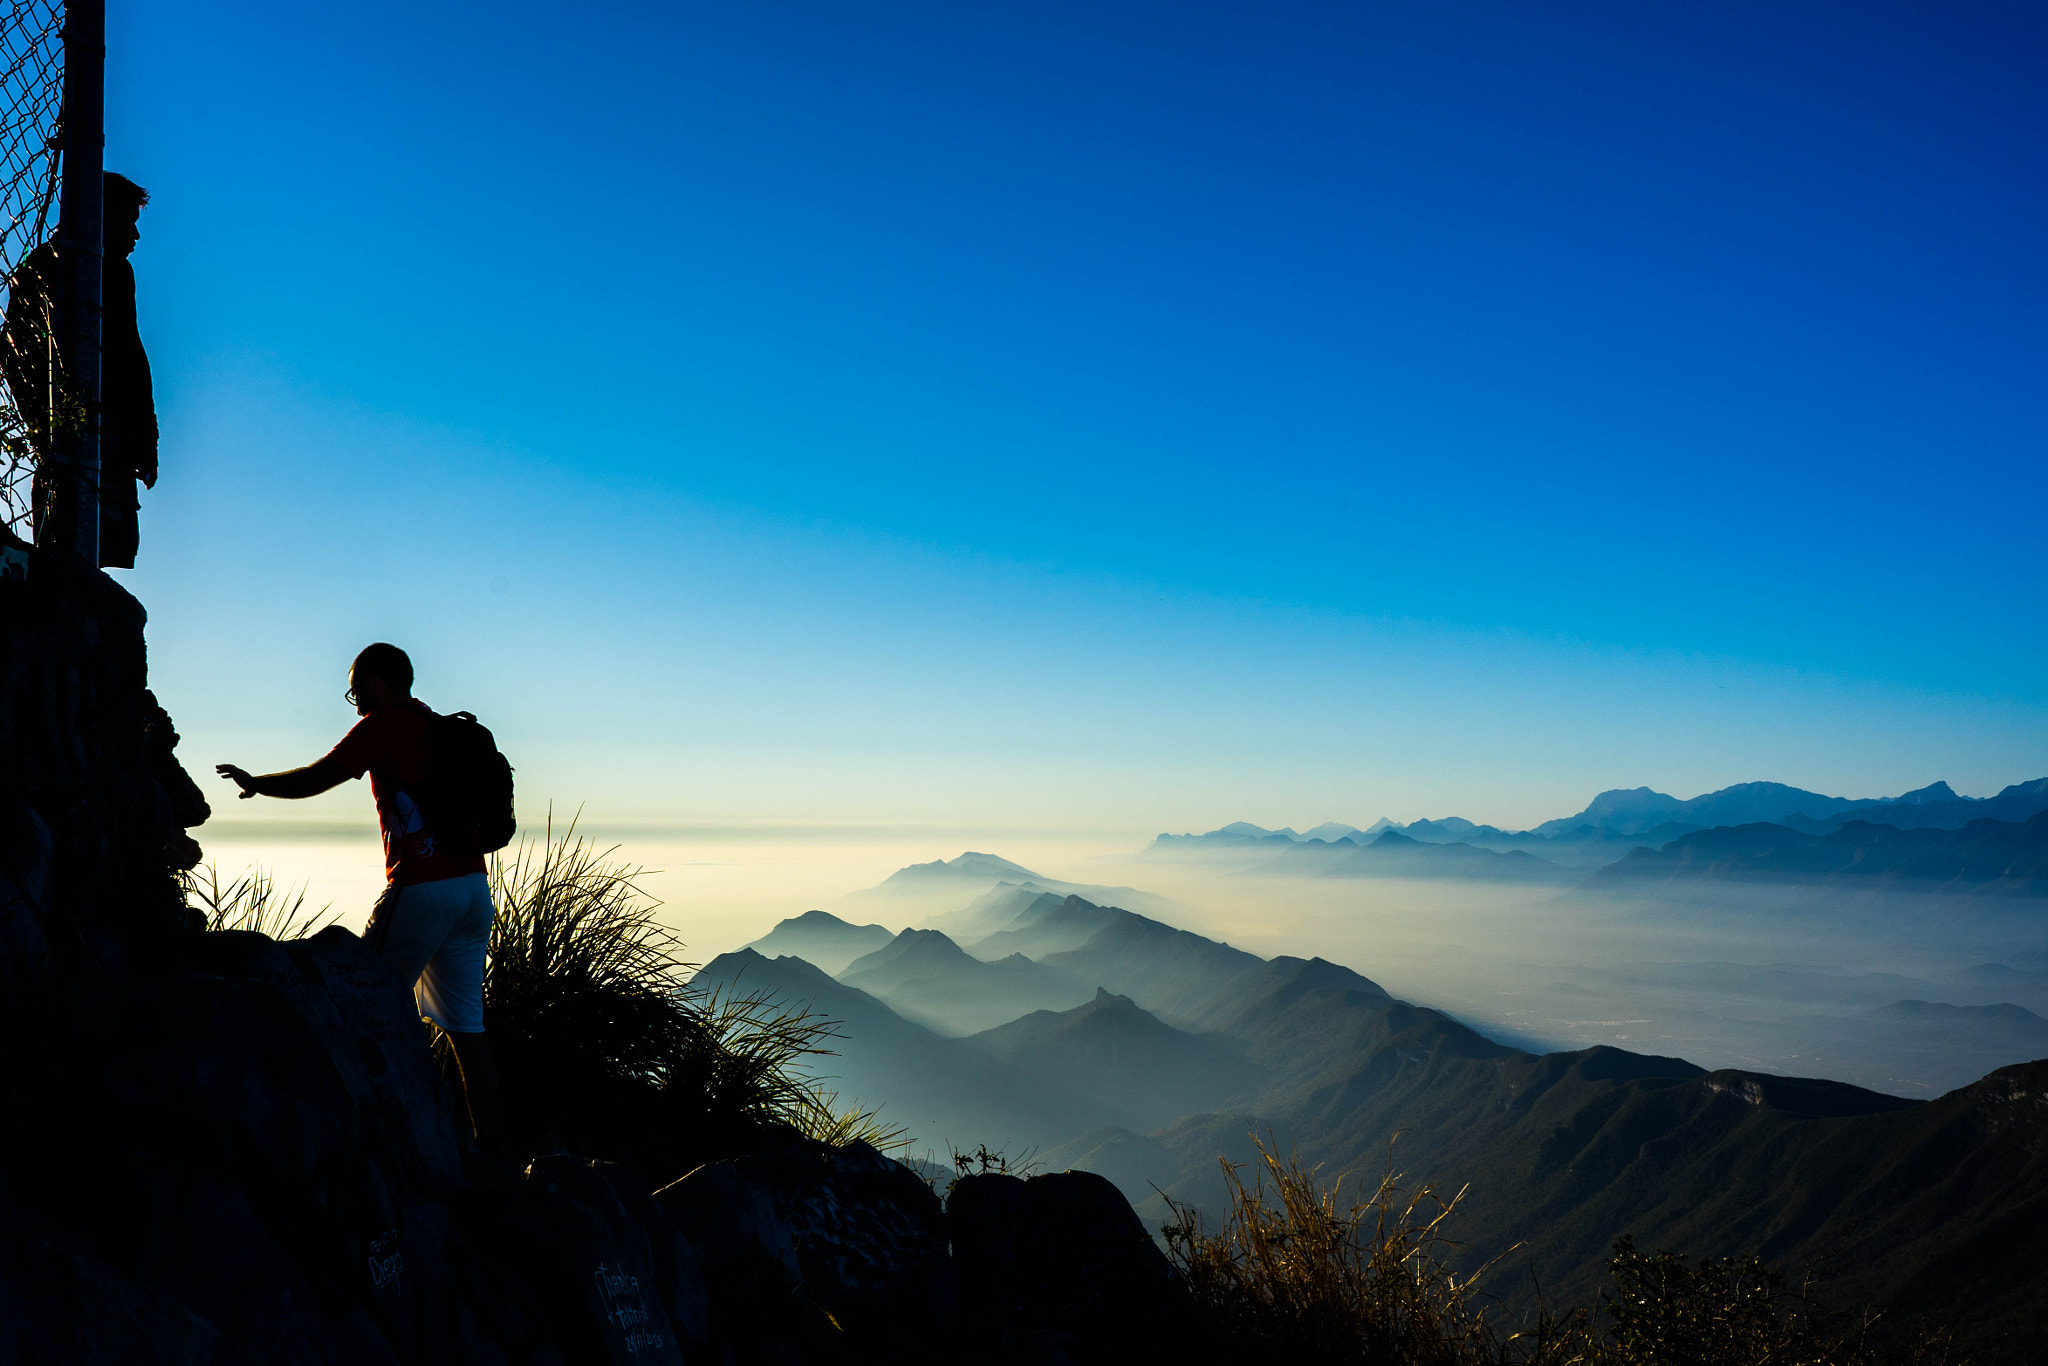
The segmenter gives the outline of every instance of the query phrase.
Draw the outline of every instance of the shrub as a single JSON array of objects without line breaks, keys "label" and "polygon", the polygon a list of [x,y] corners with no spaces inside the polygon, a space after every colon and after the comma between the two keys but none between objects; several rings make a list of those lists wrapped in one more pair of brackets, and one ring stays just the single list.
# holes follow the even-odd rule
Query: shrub
[{"label": "shrub", "polygon": [[1454,1366],[1493,1359],[1492,1337],[1473,1301],[1476,1275],[1459,1277],[1446,1259],[1456,1248],[1442,1230],[1459,1197],[1443,1200],[1430,1185],[1405,1192],[1390,1169],[1368,1198],[1345,1205],[1342,1179],[1326,1189],[1294,1156],[1284,1159],[1255,1134],[1258,1157],[1249,1186],[1241,1164],[1222,1162],[1228,1203],[1221,1228],[1211,1234],[1193,1207],[1171,1202],[1174,1218],[1163,1230],[1171,1259],[1188,1282],[1210,1342],[1227,1343],[1229,1351],[1321,1362],[1395,1362],[1429,1366]]}]

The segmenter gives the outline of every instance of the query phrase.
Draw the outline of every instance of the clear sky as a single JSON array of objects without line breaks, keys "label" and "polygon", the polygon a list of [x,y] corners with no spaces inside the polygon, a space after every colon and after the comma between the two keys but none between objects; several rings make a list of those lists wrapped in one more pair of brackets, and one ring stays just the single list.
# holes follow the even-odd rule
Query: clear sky
[{"label": "clear sky", "polygon": [[[1973,796],[2048,772],[2043,522],[2048,355],[2048,11],[2038,6],[1756,3],[1090,4],[274,5],[119,0],[110,8],[110,164],[153,190],[135,260],[165,435],[162,484],[145,498],[141,568],[123,577],[150,607],[154,677],[195,772],[305,762],[346,729],[345,664],[371,638],[411,650],[429,703],[480,712],[520,767],[522,797],[648,821],[937,823],[1130,831],[1448,815],[1519,825],[1574,811],[1598,788],[1647,784],[1681,796],[1760,777],[1862,797],[1946,779]],[[367,818],[367,794],[345,792],[312,809]]]}]

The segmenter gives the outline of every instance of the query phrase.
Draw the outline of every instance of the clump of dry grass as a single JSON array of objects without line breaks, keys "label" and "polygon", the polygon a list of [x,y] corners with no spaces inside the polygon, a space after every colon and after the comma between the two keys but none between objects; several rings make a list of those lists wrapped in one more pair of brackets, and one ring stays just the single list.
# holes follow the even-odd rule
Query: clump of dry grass
[{"label": "clump of dry grass", "polygon": [[1407,1191],[1390,1167],[1368,1197],[1346,1201],[1343,1178],[1326,1188],[1295,1156],[1283,1157],[1255,1134],[1258,1157],[1247,1183],[1245,1165],[1223,1161],[1228,1205],[1220,1227],[1211,1233],[1192,1206],[1173,1204],[1175,1218],[1164,1230],[1171,1259],[1185,1278],[1212,1341],[1229,1341],[1231,1349],[1319,1362],[1396,1362],[1427,1366],[1455,1366],[1497,1359],[1497,1347],[1474,1297],[1478,1273],[1460,1276],[1449,1261],[1458,1248],[1443,1229],[1463,1192],[1446,1200],[1428,1184]]},{"label": "clump of dry grass", "polygon": [[305,910],[306,887],[280,886],[266,870],[254,865],[247,873],[223,885],[218,866],[210,863],[179,875],[180,886],[188,905],[204,914],[207,931],[237,930],[258,932],[277,940],[307,937],[341,918],[330,904],[315,911]]}]

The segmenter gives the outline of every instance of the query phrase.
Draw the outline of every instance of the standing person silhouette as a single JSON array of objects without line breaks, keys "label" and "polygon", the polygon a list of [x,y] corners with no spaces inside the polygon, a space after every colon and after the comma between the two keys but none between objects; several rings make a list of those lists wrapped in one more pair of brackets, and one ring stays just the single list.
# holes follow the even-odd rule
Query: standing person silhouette
[{"label": "standing person silhouette", "polygon": [[454,1047],[466,1103],[480,1146],[493,1146],[498,1130],[497,1072],[482,1018],[482,978],[494,912],[483,855],[444,849],[415,797],[427,776],[426,731],[432,712],[412,695],[413,667],[403,649],[381,641],[364,648],[351,665],[347,698],[362,718],[326,756],[303,768],[256,776],[231,764],[217,764],[217,773],[239,785],[241,797],[309,798],[368,772],[379,816],[388,881],[362,937],[402,981],[412,982],[418,1012],[446,1032]]},{"label": "standing person silhouette", "polygon": [[[102,350],[99,565],[132,569],[139,543],[139,499],[136,483],[153,488],[158,476],[158,428],[149,361],[139,335],[135,277],[129,257],[139,241],[139,214],[149,201],[149,192],[119,174],[106,171],[103,182]],[[65,337],[55,325],[59,255],[54,237],[31,252],[11,276],[4,329],[0,331],[0,365],[38,464],[34,484],[34,523],[38,533],[54,487],[55,424],[64,418],[67,405],[62,382],[71,357],[59,354]]]}]

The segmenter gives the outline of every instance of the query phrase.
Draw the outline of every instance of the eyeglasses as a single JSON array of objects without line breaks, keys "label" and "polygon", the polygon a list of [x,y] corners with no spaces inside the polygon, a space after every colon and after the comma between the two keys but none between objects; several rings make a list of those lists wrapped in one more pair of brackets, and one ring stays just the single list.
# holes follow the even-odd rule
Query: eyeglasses
[{"label": "eyeglasses", "polygon": [[360,704],[356,691],[352,687],[343,693],[345,700],[351,708],[357,708]]}]

